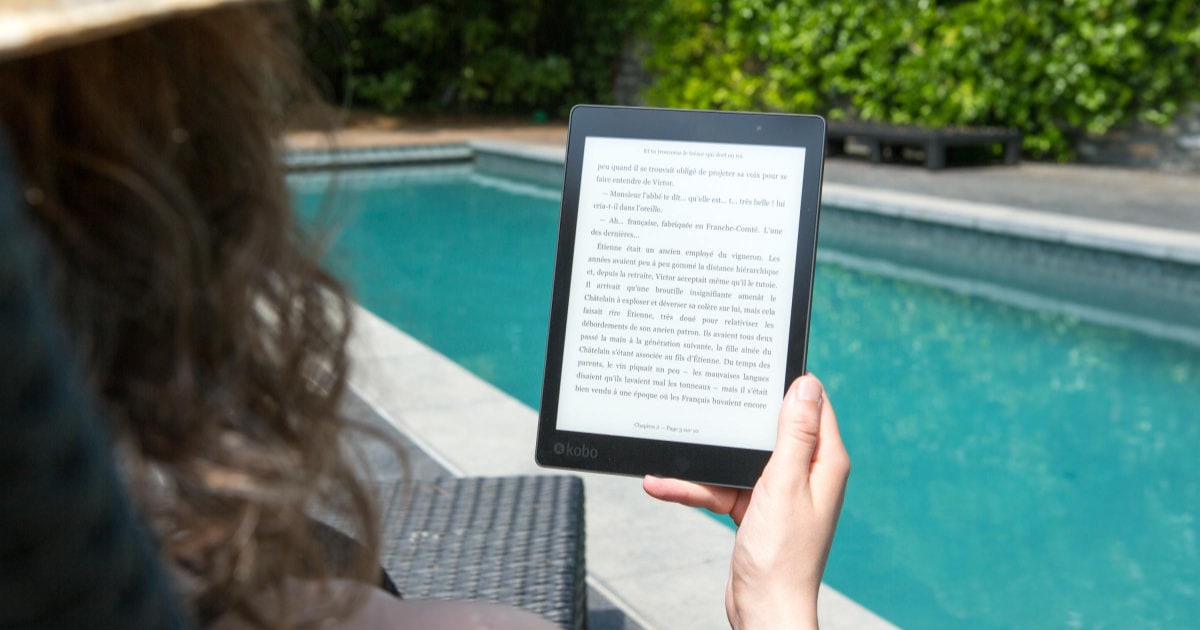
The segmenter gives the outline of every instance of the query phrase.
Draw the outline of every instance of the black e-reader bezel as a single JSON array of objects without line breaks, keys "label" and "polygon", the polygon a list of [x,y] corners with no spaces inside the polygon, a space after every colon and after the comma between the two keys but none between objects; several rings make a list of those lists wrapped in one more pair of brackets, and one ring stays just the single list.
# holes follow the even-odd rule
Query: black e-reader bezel
[{"label": "black e-reader bezel", "polygon": [[535,459],[542,466],[641,476],[648,474],[726,486],[753,487],[769,458],[770,451],[558,430],[557,426],[563,356],[577,222],[585,138],[596,137],[802,147],[805,151],[795,272],[785,378],[788,385],[805,371],[825,147],[825,119],[810,115],[686,110],[609,106],[580,105],[571,109],[546,359]]}]

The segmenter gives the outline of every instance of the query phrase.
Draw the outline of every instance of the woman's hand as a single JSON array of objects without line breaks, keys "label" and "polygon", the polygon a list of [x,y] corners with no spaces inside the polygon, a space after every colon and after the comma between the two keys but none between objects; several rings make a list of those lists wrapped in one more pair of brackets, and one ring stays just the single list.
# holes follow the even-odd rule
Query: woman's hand
[{"label": "woman's hand", "polygon": [[642,483],[646,492],[655,498],[730,515],[738,526],[726,595],[726,607],[730,622],[736,628],[817,627],[816,606],[817,594],[840,512],[851,462],[841,439],[833,407],[825,398],[824,388],[816,377],[808,374],[795,381],[785,397],[780,414],[775,450],[753,491],[713,486],[647,476]]}]

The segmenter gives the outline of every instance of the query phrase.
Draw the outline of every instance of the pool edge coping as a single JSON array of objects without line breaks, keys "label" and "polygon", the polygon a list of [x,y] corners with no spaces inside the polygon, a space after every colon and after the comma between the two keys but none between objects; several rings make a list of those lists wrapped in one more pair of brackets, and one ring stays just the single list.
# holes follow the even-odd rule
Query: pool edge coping
[{"label": "pool edge coping", "polygon": [[[829,182],[823,182],[821,204],[843,209],[1010,236],[1200,266],[1200,234],[1138,224],[1070,215],[1053,211],[968,201],[936,196]],[[473,140],[466,143],[475,154],[486,153],[558,165],[565,164],[565,149],[494,140]]]},{"label": "pool edge coping", "polygon": [[[1189,265],[1200,265],[1200,233],[1066,214],[1048,210],[969,201],[937,196],[830,182],[823,182],[821,204],[847,210],[987,233]],[[472,139],[465,142],[424,145],[384,145],[368,148],[338,149],[294,149],[286,152],[285,163],[292,172],[341,166],[345,167],[466,162],[485,154],[540,165],[562,167],[565,162],[565,148],[516,141]]]}]

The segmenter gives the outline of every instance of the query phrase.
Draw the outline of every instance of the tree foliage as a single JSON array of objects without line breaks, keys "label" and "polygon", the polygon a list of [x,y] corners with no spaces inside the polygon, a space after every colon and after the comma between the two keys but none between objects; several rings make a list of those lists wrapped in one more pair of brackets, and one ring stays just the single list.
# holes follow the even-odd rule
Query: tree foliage
[{"label": "tree foliage", "polygon": [[647,94],[648,101],[664,106],[824,113],[830,117],[932,125],[990,125],[1019,127],[1025,134],[1025,149],[1034,155],[1068,159],[1074,139],[1085,133],[1102,133],[1118,124],[1141,120],[1159,124],[1169,122],[1182,106],[1200,99],[1200,5],[1191,0],[966,0],[938,2],[934,0],[667,0],[650,16],[648,38],[654,49],[647,63],[657,77]]},{"label": "tree foliage", "polygon": [[453,111],[562,114],[575,102],[609,101],[620,51],[641,4],[633,0],[558,2],[549,0],[310,0],[298,7],[304,47],[319,71],[328,79],[334,97],[343,99],[351,92],[356,103],[388,111]]}]

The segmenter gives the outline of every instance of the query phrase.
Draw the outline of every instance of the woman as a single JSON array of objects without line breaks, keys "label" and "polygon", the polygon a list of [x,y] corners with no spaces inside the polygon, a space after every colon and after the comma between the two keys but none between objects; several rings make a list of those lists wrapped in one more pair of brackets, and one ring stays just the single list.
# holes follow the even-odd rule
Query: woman
[{"label": "woman", "polygon": [[[317,247],[294,224],[278,158],[288,105],[308,95],[283,6],[222,0],[0,0],[0,121],[16,156],[28,214],[51,247],[58,306],[104,406],[128,483],[193,616],[203,625],[277,627],[318,625],[335,618],[352,627],[540,627],[545,621],[505,607],[461,603],[399,602],[375,588],[379,530],[370,496],[357,476],[358,464],[336,445],[354,426],[337,412],[345,386],[350,312],[344,289],[319,267]],[[731,622],[738,627],[816,624],[816,596],[850,465],[820,383],[810,375],[793,384],[781,412],[778,448],[754,493],[647,477],[643,488],[654,497],[730,514],[739,523],[726,600]],[[346,513],[365,545],[347,566],[330,566],[307,516],[317,509]]]}]

